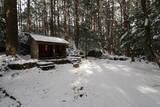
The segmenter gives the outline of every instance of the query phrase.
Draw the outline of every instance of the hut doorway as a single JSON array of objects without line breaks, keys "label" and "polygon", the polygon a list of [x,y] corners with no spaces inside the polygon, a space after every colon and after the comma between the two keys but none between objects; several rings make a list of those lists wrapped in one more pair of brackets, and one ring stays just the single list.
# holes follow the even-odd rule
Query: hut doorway
[{"label": "hut doorway", "polygon": [[56,58],[65,58],[66,56],[66,47],[63,45],[55,45],[55,52]]},{"label": "hut doorway", "polygon": [[53,46],[54,45],[43,44],[39,44],[39,57],[40,59],[53,58],[54,57]]}]

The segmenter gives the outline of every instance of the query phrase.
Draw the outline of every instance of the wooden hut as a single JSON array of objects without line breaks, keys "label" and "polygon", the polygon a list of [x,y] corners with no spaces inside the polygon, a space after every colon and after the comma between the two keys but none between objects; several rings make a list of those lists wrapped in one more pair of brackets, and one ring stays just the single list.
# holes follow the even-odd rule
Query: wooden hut
[{"label": "wooden hut", "polygon": [[33,34],[30,34],[30,40],[29,38],[30,43],[30,47],[31,57],[35,59],[54,59],[65,58],[67,56],[66,51],[67,45],[68,47],[69,42],[68,42],[65,40],[61,38],[53,37],[46,36]]}]

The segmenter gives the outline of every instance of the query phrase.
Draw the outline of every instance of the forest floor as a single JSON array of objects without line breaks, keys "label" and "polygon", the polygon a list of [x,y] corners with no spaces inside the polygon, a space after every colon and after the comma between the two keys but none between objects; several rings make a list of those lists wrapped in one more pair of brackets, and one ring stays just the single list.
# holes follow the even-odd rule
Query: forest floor
[{"label": "forest floor", "polygon": [[[47,71],[42,71],[38,68],[34,68],[26,70],[18,71],[12,71],[4,73],[2,77],[0,77],[0,88],[4,89],[10,96],[14,96],[13,99],[3,95],[4,93],[0,90],[0,106],[3,107],[64,107],[160,107],[160,70],[157,66],[152,63],[139,62],[135,62],[131,63],[130,61],[115,61],[104,59],[89,59],[87,60],[82,60],[82,63],[79,68],[75,68],[70,64],[56,65],[56,69]],[[2,61],[2,56],[0,56],[0,61]],[[18,101],[20,105],[17,104]]]}]

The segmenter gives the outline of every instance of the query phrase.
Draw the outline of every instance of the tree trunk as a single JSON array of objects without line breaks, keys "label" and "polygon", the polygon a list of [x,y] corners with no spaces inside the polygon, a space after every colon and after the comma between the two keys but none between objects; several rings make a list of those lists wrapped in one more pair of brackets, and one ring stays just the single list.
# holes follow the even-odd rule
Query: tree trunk
[{"label": "tree trunk", "polygon": [[17,52],[18,42],[18,33],[17,18],[17,0],[6,0],[6,28],[7,26],[6,33],[6,55],[11,55],[15,56]]},{"label": "tree trunk", "polygon": [[50,9],[51,13],[50,20],[50,36],[54,36],[53,23],[53,0],[50,0],[50,5],[51,3]]},{"label": "tree trunk", "polygon": [[31,25],[30,12],[30,0],[27,0],[27,31],[30,32],[31,30]]},{"label": "tree trunk", "polygon": [[78,9],[79,3],[78,5],[78,0],[74,0],[74,6],[75,18],[74,22],[75,21],[74,23],[75,25],[75,30],[74,35],[76,48],[78,49],[79,47],[79,20]]},{"label": "tree trunk", "polygon": [[71,22],[70,9],[71,6],[69,6],[67,12],[68,10],[67,14],[68,12],[68,36],[69,38],[67,39],[71,39]]},{"label": "tree trunk", "polygon": [[59,7],[60,2],[61,1],[57,0],[57,35],[60,36],[60,29],[59,31],[60,27],[60,5]]},{"label": "tree trunk", "polygon": [[[56,16],[54,15],[53,19],[54,17],[54,23],[53,21],[54,25],[53,27],[54,29],[54,36],[58,35],[57,34],[57,30],[55,29],[57,29],[56,22]],[[54,8],[54,14],[56,10],[55,11],[56,7],[56,0],[54,0],[53,4],[54,6],[53,10]]]},{"label": "tree trunk", "polygon": [[144,26],[145,30],[145,41],[144,45],[145,53],[147,57],[147,58],[149,61],[153,61],[157,63],[159,66],[160,68],[160,58],[157,57],[153,51],[152,46],[151,30],[151,25],[149,17],[149,15],[148,11],[150,7],[150,1],[148,0],[141,0],[141,4],[142,10],[143,12],[145,17],[143,18],[145,18],[145,22]]},{"label": "tree trunk", "polygon": [[151,28],[150,22],[149,15],[148,17],[148,12],[147,8],[150,8],[148,7],[147,6],[147,0],[141,0],[142,12],[143,10],[145,23],[144,26],[145,32],[145,36],[144,36],[145,38],[145,42],[144,46],[145,52],[146,55],[148,60],[153,61],[155,56],[154,55],[153,51],[151,45],[152,47],[151,38],[151,30],[150,26]]},{"label": "tree trunk", "polygon": [[43,34],[46,35],[48,34],[47,29],[47,13],[46,0],[43,0],[43,6],[44,4],[43,13]]},{"label": "tree trunk", "polygon": [[66,7],[67,2],[64,0],[63,3],[63,8],[64,20],[64,24],[63,22],[64,26],[64,37],[67,41],[69,37],[68,38],[68,33],[67,29],[68,31],[67,26],[67,5]]},{"label": "tree trunk", "polygon": [[[125,0],[122,1],[123,7],[122,5],[123,9],[123,13],[124,27],[124,32],[130,33],[129,32],[129,18],[128,20],[129,16],[127,5],[130,5],[126,3],[128,2]],[[131,57],[131,51],[130,44],[128,44],[126,48],[126,56]]]},{"label": "tree trunk", "polygon": [[18,5],[20,5],[19,9],[20,7],[20,13],[19,20],[20,26],[22,29],[22,14],[21,16],[22,10],[22,4],[21,0],[20,0],[20,4]]}]

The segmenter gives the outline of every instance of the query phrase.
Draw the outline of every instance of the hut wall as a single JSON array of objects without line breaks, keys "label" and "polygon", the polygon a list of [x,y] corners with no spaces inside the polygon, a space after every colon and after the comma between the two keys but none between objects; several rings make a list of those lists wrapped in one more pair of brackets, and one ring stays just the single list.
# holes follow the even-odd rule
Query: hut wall
[{"label": "hut wall", "polygon": [[36,41],[32,40],[31,41],[31,46],[30,44],[31,48],[31,57],[35,59],[39,59],[39,54],[38,43]]}]

